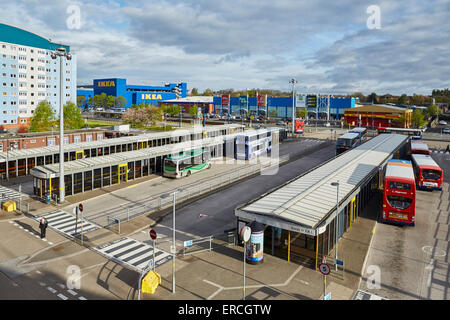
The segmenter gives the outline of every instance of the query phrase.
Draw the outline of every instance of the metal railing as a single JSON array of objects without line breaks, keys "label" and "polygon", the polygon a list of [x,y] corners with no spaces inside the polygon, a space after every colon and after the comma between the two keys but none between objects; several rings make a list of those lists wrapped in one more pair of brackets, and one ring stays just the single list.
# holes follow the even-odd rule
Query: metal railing
[{"label": "metal railing", "polygon": [[[254,174],[263,170],[267,170],[288,160],[289,156],[282,156],[276,161],[269,161],[246,166],[224,174],[212,178],[208,178],[198,183],[193,184],[183,188],[183,190],[177,192],[177,204],[192,198],[199,196],[230,184],[243,178]],[[162,198],[161,195],[157,195],[151,199],[144,202],[137,202],[133,204],[128,204],[123,208],[123,212],[118,214],[108,215],[106,227],[119,223],[116,221],[129,221],[140,216],[161,210],[172,206],[173,202],[171,198]],[[94,217],[93,220],[94,221],[104,217]],[[165,194],[173,192],[175,190],[164,192]],[[98,225],[103,223],[97,221]]]}]

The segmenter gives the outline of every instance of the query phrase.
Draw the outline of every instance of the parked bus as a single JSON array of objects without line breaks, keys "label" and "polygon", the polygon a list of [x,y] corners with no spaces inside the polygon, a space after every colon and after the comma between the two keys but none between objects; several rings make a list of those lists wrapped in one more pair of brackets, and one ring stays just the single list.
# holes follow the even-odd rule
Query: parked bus
[{"label": "parked bus", "polygon": [[356,127],[352,129],[347,132],[354,133],[358,133],[360,136],[361,142],[365,140],[367,136],[367,128],[363,127]]},{"label": "parked bus", "polygon": [[380,127],[377,130],[378,134],[384,134],[382,133],[388,134],[392,133],[406,135],[411,136],[412,141],[413,140],[421,140],[422,138],[422,132],[420,129],[404,128],[381,127]]},{"label": "parked bus", "polygon": [[410,143],[410,151],[411,155],[416,154],[430,155],[430,151],[428,148],[427,144],[420,142],[416,140],[411,140]]},{"label": "parked bus", "polygon": [[302,119],[296,119],[295,122],[295,133],[298,133],[303,134],[304,132],[305,125],[305,121]]},{"label": "parked bus", "polygon": [[382,218],[382,222],[390,222],[395,224],[415,226],[416,191],[414,173],[411,161],[403,160],[389,160],[386,166],[384,181],[383,199]]},{"label": "parked bus", "polygon": [[336,155],[337,155],[346,151],[350,149],[352,149],[360,145],[361,143],[360,134],[358,133],[351,133],[349,132],[344,134],[337,139],[336,148]]},{"label": "parked bus", "polygon": [[235,148],[235,159],[241,159],[248,160],[258,156],[262,154],[267,153],[271,151],[272,143],[272,134],[271,130],[267,129],[260,129],[246,132],[236,135]]},{"label": "parked bus", "polygon": [[412,154],[411,158],[412,158],[413,167],[415,175],[416,184],[419,189],[430,190],[442,190],[443,180],[443,171],[429,155],[417,154]]},{"label": "parked bus", "polygon": [[205,147],[200,149],[196,149],[167,157],[164,161],[163,175],[167,177],[180,178],[185,176],[189,176],[193,173],[195,173],[211,167],[211,156],[209,151]]}]

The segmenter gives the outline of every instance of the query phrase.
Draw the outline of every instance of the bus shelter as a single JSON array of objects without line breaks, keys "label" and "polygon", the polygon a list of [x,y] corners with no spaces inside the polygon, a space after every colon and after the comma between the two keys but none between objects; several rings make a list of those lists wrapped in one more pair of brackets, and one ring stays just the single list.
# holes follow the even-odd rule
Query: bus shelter
[{"label": "bus shelter", "polygon": [[[64,162],[71,161],[85,158],[89,158],[131,151],[162,146],[182,142],[222,136],[244,131],[244,126],[239,124],[227,124],[222,125],[203,127],[194,127],[188,130],[180,130],[164,132],[156,132],[97,141],[85,142],[64,145]],[[8,151],[0,154],[0,176],[3,178],[12,178],[20,176],[27,176],[33,167],[51,164],[59,163],[59,145],[45,147]]]},{"label": "bus shelter", "polygon": [[266,247],[266,252],[274,254],[276,249],[286,255],[289,262],[294,255],[301,261],[308,257],[317,268],[319,257],[327,256],[335,246],[339,238],[349,229],[365,207],[376,190],[382,188],[383,176],[383,171],[388,160],[392,158],[397,158],[406,154],[408,136],[392,134],[376,136],[360,146],[324,163],[271,191],[235,209],[235,214],[237,218],[238,230],[244,225],[254,221],[265,224],[265,244],[270,244],[271,249]]},{"label": "bus shelter", "polygon": [[[67,163],[64,166],[65,195],[68,196],[86,192],[92,190],[126,182],[153,174],[162,172],[163,165],[163,161],[166,156],[177,154],[190,150],[198,148],[207,148],[210,152],[212,158],[216,158],[223,154],[223,137],[216,137],[151,148],[138,150],[115,154],[99,157],[75,160]],[[49,197],[57,200],[59,187],[59,164],[50,164],[33,167],[30,172],[33,177],[34,194],[43,199]]]}]

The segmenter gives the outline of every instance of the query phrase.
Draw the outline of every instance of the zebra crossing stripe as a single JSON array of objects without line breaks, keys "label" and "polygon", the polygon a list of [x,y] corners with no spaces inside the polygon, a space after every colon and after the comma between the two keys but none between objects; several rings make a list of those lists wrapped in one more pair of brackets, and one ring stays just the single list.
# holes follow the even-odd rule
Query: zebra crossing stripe
[{"label": "zebra crossing stripe", "polygon": [[[128,237],[125,237],[114,241],[94,248],[97,251],[110,259],[137,269],[142,269],[147,266],[149,262],[153,257],[153,247],[144,243]],[[155,265],[158,266],[164,263],[170,259],[171,255],[161,250],[156,249],[155,254]]]},{"label": "zebra crossing stripe", "polygon": [[0,196],[2,197],[2,201],[5,200],[18,199],[16,198],[23,197],[28,197],[28,195],[23,193],[21,193],[12,189],[4,187],[5,186],[0,186]]},{"label": "zebra crossing stripe", "polygon": [[48,226],[56,230],[72,237],[81,234],[81,226],[83,226],[83,234],[99,229],[100,227],[92,223],[85,220],[77,220],[75,216],[62,210],[58,210],[53,212],[47,213],[36,217],[35,219],[39,222],[42,217],[45,217],[48,223]]}]

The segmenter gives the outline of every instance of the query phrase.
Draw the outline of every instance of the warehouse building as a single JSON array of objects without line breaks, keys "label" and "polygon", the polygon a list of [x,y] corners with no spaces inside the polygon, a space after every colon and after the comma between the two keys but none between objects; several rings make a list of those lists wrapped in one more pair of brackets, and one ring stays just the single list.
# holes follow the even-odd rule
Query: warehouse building
[{"label": "warehouse building", "polygon": [[387,105],[364,105],[346,109],[344,115],[346,125],[380,127],[399,127],[408,128],[411,126],[413,110],[405,108]]},{"label": "warehouse building", "polygon": [[92,95],[99,95],[103,93],[116,97],[123,96],[127,102],[124,108],[129,108],[134,104],[149,104],[157,106],[160,101],[186,97],[187,93],[187,83],[167,83],[162,86],[160,86],[128,85],[126,79],[120,78],[110,78],[106,79],[94,79],[92,89],[87,86],[84,86],[77,91],[77,95],[85,97],[87,102]]}]

